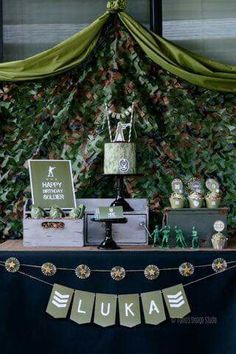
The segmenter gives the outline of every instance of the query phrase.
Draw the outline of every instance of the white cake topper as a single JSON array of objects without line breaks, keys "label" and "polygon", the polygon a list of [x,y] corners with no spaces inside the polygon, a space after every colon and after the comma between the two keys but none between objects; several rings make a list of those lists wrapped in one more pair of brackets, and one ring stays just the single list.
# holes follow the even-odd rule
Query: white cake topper
[{"label": "white cake topper", "polygon": [[[122,113],[115,113],[110,110],[106,104],[105,109],[105,114],[107,119],[109,134],[110,138],[110,142],[125,142],[124,131],[127,128],[129,128],[128,142],[132,141],[131,140],[132,130],[133,126],[134,110],[134,103],[129,107]],[[113,140],[112,136],[111,125],[110,119],[110,115],[111,116],[119,121],[117,125],[115,137]],[[120,120],[120,119],[130,116],[130,121],[129,123],[125,123]]]},{"label": "white cake topper", "polygon": [[125,141],[124,134],[124,130],[128,127],[132,128],[131,127],[131,123],[129,123],[125,124],[119,121],[117,126],[115,138],[113,141],[114,142],[123,142]]}]

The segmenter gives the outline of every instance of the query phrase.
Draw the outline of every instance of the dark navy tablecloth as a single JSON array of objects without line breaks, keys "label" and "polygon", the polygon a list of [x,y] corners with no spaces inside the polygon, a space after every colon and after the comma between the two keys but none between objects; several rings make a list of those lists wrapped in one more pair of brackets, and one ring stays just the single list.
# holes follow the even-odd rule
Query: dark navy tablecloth
[{"label": "dark navy tablecloth", "polygon": [[[22,275],[8,273],[4,268],[0,267],[0,354],[34,354],[38,353],[65,354],[73,353],[86,354],[192,354],[235,354],[236,350],[236,268],[185,288],[192,312],[184,320],[171,320],[168,316],[166,321],[157,326],[144,324],[143,317],[141,325],[131,329],[122,327],[118,324],[112,327],[102,328],[92,323],[87,325],[78,325],[69,319],[55,320],[45,313],[50,294],[52,288]],[[94,269],[110,269],[114,266],[120,265],[127,269],[143,269],[149,264],[157,264],[160,268],[167,267],[178,267],[182,262],[189,261],[195,265],[211,263],[216,257],[222,257],[227,261],[236,260],[236,252],[227,251],[223,252],[207,251],[203,252],[129,251],[111,251],[107,252],[83,251],[51,251],[43,252],[19,251],[15,252],[1,251],[0,257],[2,261],[11,256],[17,257],[21,263],[40,265],[45,262],[49,261],[60,267],[69,267],[74,268],[78,265],[83,263]],[[121,294],[126,293],[138,293],[160,289],[181,283],[189,282],[191,278],[184,278],[176,271],[162,271],[159,278],[154,281],[147,280],[142,273],[129,273],[123,281],[116,282],[106,273],[95,273],[87,280],[79,280],[73,272],[60,271],[52,278],[46,278],[47,281],[86,291]],[[211,267],[202,269],[196,269],[191,281],[212,273]],[[40,270],[28,268],[22,266],[20,270],[33,275],[45,279]]]}]

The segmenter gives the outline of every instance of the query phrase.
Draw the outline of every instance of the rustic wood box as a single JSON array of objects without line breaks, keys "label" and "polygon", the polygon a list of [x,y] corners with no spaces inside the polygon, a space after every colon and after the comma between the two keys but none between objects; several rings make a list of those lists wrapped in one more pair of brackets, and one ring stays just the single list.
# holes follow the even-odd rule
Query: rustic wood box
[{"label": "rustic wood box", "polygon": [[[30,218],[30,208],[29,210],[30,201],[28,201],[24,208],[23,231],[23,245],[27,247],[79,247],[84,246],[84,219],[68,219],[70,218],[53,219],[49,218],[35,219]],[[58,223],[62,223],[63,228],[54,228],[49,226],[54,226]],[[44,223],[48,223],[49,228],[44,228]],[[63,210],[66,215],[68,214],[68,210]]]},{"label": "rustic wood box", "polygon": [[[148,203],[147,199],[126,199],[127,201],[134,210],[133,212],[124,212],[124,216],[129,220],[126,224],[114,224],[112,227],[114,240],[120,245],[148,245],[148,234],[146,230],[140,223],[144,223],[144,224],[148,229],[149,217],[149,212]],[[105,234],[105,227],[104,223],[96,223],[91,220],[94,216],[95,210],[97,207],[108,206],[115,200],[113,199],[81,199],[78,201],[86,206],[85,219],[85,245],[99,245],[104,238]]]},{"label": "rustic wood box", "polygon": [[163,225],[170,225],[172,229],[171,233],[170,242],[171,247],[175,247],[175,236],[174,227],[179,226],[183,231],[186,240],[189,247],[191,247],[191,235],[192,227],[195,226],[199,236],[200,240],[201,247],[212,247],[211,239],[212,235],[216,232],[213,227],[215,221],[219,220],[223,221],[225,225],[225,229],[223,232],[226,236],[227,232],[227,222],[228,208],[223,208],[211,209],[205,208],[193,209],[189,208],[177,209],[166,208],[164,212]]}]

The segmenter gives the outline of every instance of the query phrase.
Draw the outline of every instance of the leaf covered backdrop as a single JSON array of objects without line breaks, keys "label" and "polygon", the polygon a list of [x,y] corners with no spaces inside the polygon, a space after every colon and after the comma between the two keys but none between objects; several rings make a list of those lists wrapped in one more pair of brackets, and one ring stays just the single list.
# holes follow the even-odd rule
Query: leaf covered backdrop
[{"label": "leaf covered backdrop", "polygon": [[77,68],[52,78],[27,82],[4,84],[0,93],[1,137],[0,157],[1,165],[0,209],[1,217],[1,230],[4,238],[22,236],[22,212],[24,201],[30,197],[29,178],[27,160],[31,158],[71,159],[77,197],[114,197],[113,178],[103,176],[103,146],[109,139],[107,126],[102,112],[105,102],[112,102],[112,110],[119,112],[128,107],[134,100],[136,115],[135,127],[136,133],[138,170],[145,175],[139,179],[128,178],[127,183],[127,192],[130,197],[148,197],[154,214],[169,205],[168,199],[171,192],[171,182],[173,178],[179,177],[186,181],[193,177],[215,177],[221,182],[224,197],[223,204],[230,207],[230,215],[229,222],[231,230],[235,227],[235,152],[234,148],[235,134],[236,94],[211,91],[188,83],[178,78],[152,63],[135,42],[119,20],[113,19],[104,31],[95,50],[86,62]]}]

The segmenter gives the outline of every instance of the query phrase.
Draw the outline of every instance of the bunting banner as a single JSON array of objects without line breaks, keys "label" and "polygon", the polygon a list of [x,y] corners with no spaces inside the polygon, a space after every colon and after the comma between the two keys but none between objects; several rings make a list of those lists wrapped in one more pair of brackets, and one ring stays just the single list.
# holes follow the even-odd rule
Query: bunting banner
[{"label": "bunting banner", "polygon": [[69,310],[74,291],[73,289],[57,284],[54,284],[49,301],[46,311],[49,314],[53,317],[58,319],[61,318],[66,318]]},{"label": "bunting banner", "polygon": [[161,291],[153,291],[151,292],[142,293],[141,296],[142,304],[144,315],[146,325],[147,324],[157,325],[162,322],[166,320],[166,318],[163,300]]},{"label": "bunting banner", "polygon": [[[107,327],[112,326],[118,323],[122,326],[130,328],[137,326],[143,322],[150,325],[157,325],[166,320],[166,312],[173,319],[180,319],[191,313],[191,311],[185,291],[186,287],[206,280],[228,271],[236,270],[236,260],[228,261],[222,258],[215,258],[212,263],[200,265],[196,265],[195,268],[204,268],[211,267],[213,272],[202,277],[190,281],[183,284],[179,284],[164,289],[137,294],[106,294],[96,293],[73,289],[59,284],[54,284],[38,277],[21,270],[21,266],[30,268],[39,269],[45,277],[51,277],[58,271],[73,271],[78,278],[82,280],[88,278],[91,273],[102,272],[108,273],[114,281],[120,281],[126,276],[126,271],[122,266],[116,266],[111,269],[90,269],[86,264],[80,264],[76,268],[56,267],[53,263],[47,262],[41,265],[33,264],[21,264],[19,260],[13,256],[4,260],[0,260],[0,268],[3,268],[14,276],[18,274],[51,287],[52,289],[46,311],[52,317],[58,319],[65,319],[69,315],[71,320],[78,324],[87,324],[93,323],[103,327]],[[194,269],[193,265],[187,261],[176,267],[160,268],[155,265],[149,265],[142,270],[126,270],[130,273],[143,272],[146,278],[151,281],[156,279],[160,271],[177,270],[179,274],[186,278],[192,274],[189,270]]]},{"label": "bunting banner", "polygon": [[70,310],[70,319],[78,324],[94,323],[103,327],[108,327],[116,324],[116,319],[119,318],[120,325],[131,328],[141,324],[141,304],[144,317],[145,324],[157,325],[166,320],[165,304],[170,318],[182,318],[191,312],[187,297],[183,285],[179,284],[162,290],[154,291],[138,294],[122,294],[122,295],[94,293],[72,289],[58,284],[54,284],[52,290],[46,311],[48,314],[57,319],[62,318],[66,318]]},{"label": "bunting banner", "polygon": [[162,291],[164,298],[169,314],[170,318],[182,318],[184,317],[191,312],[185,292],[182,284],[181,284],[167,288],[163,290]]},{"label": "bunting banner", "polygon": [[116,321],[117,296],[118,295],[108,294],[96,294],[95,306],[94,323],[103,327],[106,327],[114,325]]},{"label": "bunting banner", "polygon": [[128,327],[133,327],[141,323],[140,307],[139,294],[130,294],[128,295],[119,295],[118,297],[119,307],[119,311],[120,325]]},{"label": "bunting banner", "polygon": [[95,295],[94,293],[76,290],[74,294],[74,299],[71,312],[70,319],[75,322],[79,324],[83,324],[90,323],[92,318],[93,307],[94,305]]}]

